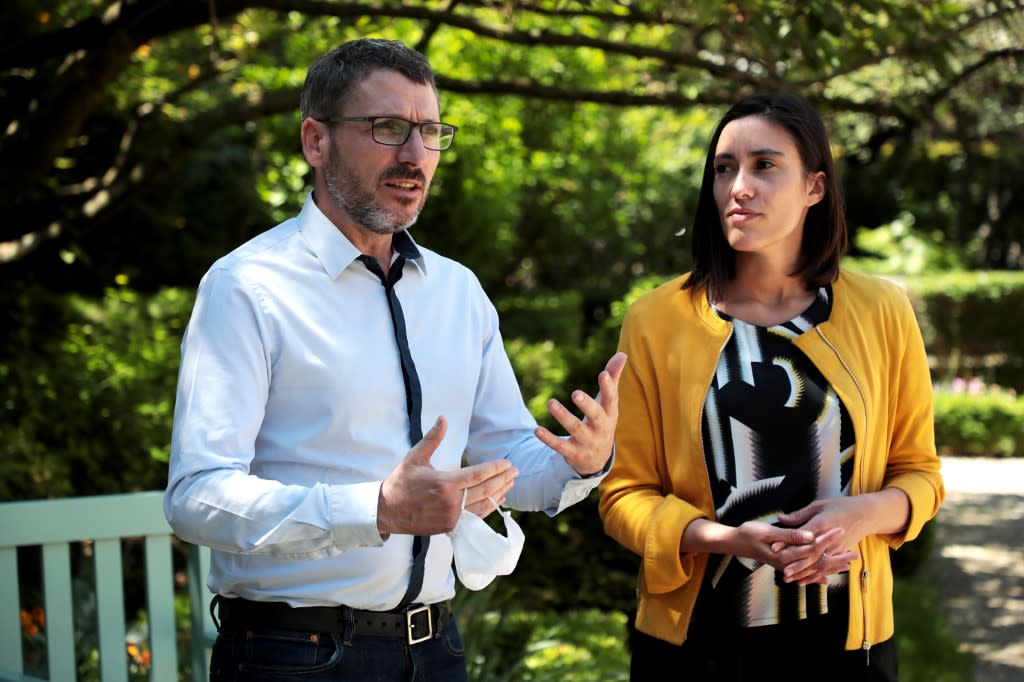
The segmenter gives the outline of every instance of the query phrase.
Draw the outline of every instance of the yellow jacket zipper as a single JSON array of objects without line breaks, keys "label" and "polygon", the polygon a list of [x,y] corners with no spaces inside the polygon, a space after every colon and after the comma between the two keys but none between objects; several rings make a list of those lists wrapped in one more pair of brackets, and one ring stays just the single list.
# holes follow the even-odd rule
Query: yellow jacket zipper
[{"label": "yellow jacket zipper", "polygon": [[872,645],[867,636],[867,605],[868,581],[869,573],[867,569],[863,569],[860,576],[862,593],[861,598],[862,609],[864,620],[864,630],[861,648],[865,653],[865,663],[866,667],[870,667],[870,650]]},{"label": "yellow jacket zipper", "polygon": [[[856,375],[850,368],[837,349],[817,325],[815,330],[824,343],[831,349],[844,369],[851,378],[860,396],[865,421],[864,430],[865,435],[870,432],[870,415],[865,394]],[[869,572],[867,568],[863,568],[860,575],[862,622],[863,631],[861,648],[865,652],[866,666],[870,666],[870,649],[872,645],[868,637],[868,604],[867,597]],[[865,467],[862,463],[858,468],[861,491],[868,489],[864,480],[865,472]],[[861,551],[863,561],[866,567],[866,562]]]}]

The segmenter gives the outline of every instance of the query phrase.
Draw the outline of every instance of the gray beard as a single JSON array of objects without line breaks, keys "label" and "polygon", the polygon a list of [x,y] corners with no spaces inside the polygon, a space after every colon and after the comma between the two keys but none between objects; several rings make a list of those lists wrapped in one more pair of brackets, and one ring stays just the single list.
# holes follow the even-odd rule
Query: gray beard
[{"label": "gray beard", "polygon": [[[338,177],[347,175],[344,169],[338,169],[339,164],[330,163],[323,168],[326,190],[335,205],[349,215],[357,224],[374,233],[382,235],[389,235],[410,227],[415,223],[423,207],[422,203],[417,207],[416,212],[410,220],[404,221],[394,214],[387,212],[378,205],[372,194],[362,191],[355,179],[350,177]],[[347,190],[342,190],[343,185]]]}]

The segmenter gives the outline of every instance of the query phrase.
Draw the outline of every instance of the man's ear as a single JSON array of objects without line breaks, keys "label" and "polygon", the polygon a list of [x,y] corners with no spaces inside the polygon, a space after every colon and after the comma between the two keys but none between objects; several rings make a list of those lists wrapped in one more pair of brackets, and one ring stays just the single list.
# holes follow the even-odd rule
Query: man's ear
[{"label": "man's ear", "polygon": [[303,154],[310,167],[315,168],[324,167],[329,157],[329,147],[331,140],[328,126],[308,116],[300,125],[300,136]]},{"label": "man's ear", "polygon": [[822,170],[814,173],[809,177],[808,198],[808,207],[812,206],[818,203],[824,198],[826,193],[825,174]]}]

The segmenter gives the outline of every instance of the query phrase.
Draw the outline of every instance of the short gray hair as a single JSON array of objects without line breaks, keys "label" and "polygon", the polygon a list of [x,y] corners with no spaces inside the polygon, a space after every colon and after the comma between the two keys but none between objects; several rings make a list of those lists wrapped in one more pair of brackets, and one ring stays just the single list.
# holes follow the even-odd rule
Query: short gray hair
[{"label": "short gray hair", "polygon": [[374,39],[360,39],[345,43],[318,58],[308,70],[300,100],[300,112],[303,120],[309,117],[322,119],[338,115],[349,92],[372,72],[381,69],[395,70],[416,83],[429,84],[437,95],[435,76],[425,56],[399,41]]}]

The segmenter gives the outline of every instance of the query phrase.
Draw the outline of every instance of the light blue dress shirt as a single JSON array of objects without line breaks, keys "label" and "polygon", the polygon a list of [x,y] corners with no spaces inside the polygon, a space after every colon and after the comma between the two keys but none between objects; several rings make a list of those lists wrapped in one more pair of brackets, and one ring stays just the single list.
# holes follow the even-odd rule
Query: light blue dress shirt
[{"label": "light blue dress shirt", "polygon": [[[377,532],[376,510],[380,485],[410,450],[405,393],[399,356],[383,285],[357,258],[361,254],[320,211],[309,196],[299,215],[260,235],[216,262],[203,278],[182,345],[165,512],[175,532],[185,541],[213,547],[208,587],[216,593],[256,600],[283,601],[296,606],[345,604],[360,609],[389,610],[398,604],[410,579],[412,536],[393,534],[385,542]],[[422,426],[425,433],[441,414],[449,420],[447,434],[430,461],[435,468],[448,470],[501,457],[511,460],[520,472],[506,505],[525,511],[542,510],[552,515],[585,498],[604,476],[583,478],[532,434],[536,423],[525,406],[499,333],[497,313],[475,277],[466,267],[419,246],[420,258],[408,262],[395,289],[404,311],[410,348],[422,385]],[[419,603],[434,603],[454,596],[451,543],[444,534],[432,536]]]}]

